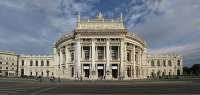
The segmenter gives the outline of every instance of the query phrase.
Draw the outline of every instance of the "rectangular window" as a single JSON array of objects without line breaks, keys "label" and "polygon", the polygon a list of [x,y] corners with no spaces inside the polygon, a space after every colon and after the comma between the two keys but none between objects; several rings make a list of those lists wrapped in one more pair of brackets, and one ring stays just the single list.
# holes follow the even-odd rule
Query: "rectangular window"
[{"label": "rectangular window", "polygon": [[33,66],[33,61],[31,59],[30,64],[30,66]]},{"label": "rectangular window", "polygon": [[112,58],[113,60],[117,60],[118,58],[118,47],[114,46],[112,48]]},{"label": "rectangular window", "polygon": [[157,60],[157,66],[160,66],[160,62],[161,61]]},{"label": "rectangular window", "polygon": [[74,52],[71,52],[71,61],[74,61]]},{"label": "rectangular window", "polygon": [[104,47],[100,46],[98,46],[97,49],[98,59],[100,60],[104,59]]},{"label": "rectangular window", "polygon": [[22,60],[22,66],[24,66],[24,60]]},{"label": "rectangular window", "polygon": [[127,54],[127,61],[129,61],[130,63],[131,59],[131,51],[128,51]]},{"label": "rectangular window", "polygon": [[85,60],[89,60],[89,51],[88,50],[84,50],[85,56]]}]

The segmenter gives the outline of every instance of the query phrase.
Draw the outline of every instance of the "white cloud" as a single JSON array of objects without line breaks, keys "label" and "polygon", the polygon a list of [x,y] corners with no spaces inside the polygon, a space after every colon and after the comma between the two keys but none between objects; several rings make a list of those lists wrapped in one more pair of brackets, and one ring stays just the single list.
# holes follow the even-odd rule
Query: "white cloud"
[{"label": "white cloud", "polygon": [[[162,53],[160,54],[167,53],[179,53],[183,55],[185,59],[190,58],[194,58],[196,59],[195,61],[196,61],[200,60],[200,59],[199,55],[198,58],[196,55],[200,52],[199,50],[200,46],[199,43],[200,37],[199,39],[200,33],[200,29],[199,24],[200,18],[200,13],[198,12],[200,9],[200,1],[198,0],[161,0],[163,1],[159,2],[159,7],[153,8],[157,10],[154,10],[159,12],[159,14],[154,13],[149,13],[142,19],[145,19],[144,22],[137,24],[136,28],[131,26],[131,22],[135,22],[135,18],[127,20],[130,27],[130,30],[134,30],[140,35],[147,40],[147,41],[150,46],[150,52],[153,53]],[[134,17],[132,13],[130,13],[129,16]],[[141,16],[137,16],[139,14],[135,14],[138,19]],[[143,12],[139,13],[142,17]],[[195,63],[194,60],[189,63]],[[151,3],[150,6],[152,6]]]}]

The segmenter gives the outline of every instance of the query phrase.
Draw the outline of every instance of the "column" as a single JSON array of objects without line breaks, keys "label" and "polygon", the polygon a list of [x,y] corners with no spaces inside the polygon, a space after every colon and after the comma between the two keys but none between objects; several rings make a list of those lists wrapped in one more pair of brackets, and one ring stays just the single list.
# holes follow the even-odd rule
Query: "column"
[{"label": "column", "polygon": [[68,62],[69,64],[69,58],[70,54],[68,49],[66,45],[65,50],[65,55],[66,59],[65,57],[65,63],[66,69],[65,70],[67,79],[70,75],[69,74],[69,67]]},{"label": "column", "polygon": [[64,48],[61,48],[60,51],[60,62],[59,66],[60,70],[59,69],[60,75],[60,76],[62,79],[64,75],[63,74],[63,66],[62,68],[63,64],[63,56],[62,49]]},{"label": "column", "polygon": [[121,51],[120,49],[121,54],[120,52],[121,56],[120,59],[121,57],[120,62],[120,77],[124,77],[127,78],[127,74],[124,73],[126,73],[124,63],[124,39],[121,38],[121,40],[120,44],[121,48],[120,47]]},{"label": "column", "polygon": [[84,51],[83,50],[83,46],[81,46],[81,60],[85,60]]},{"label": "column", "polygon": [[[54,74],[56,74],[53,76],[58,77],[57,75],[58,75],[58,64],[60,64],[58,63],[58,54],[57,51],[55,47],[53,48],[53,51],[54,51],[53,57],[54,57],[54,60],[53,60],[54,62],[53,62],[53,65],[56,68],[53,70]],[[26,65],[26,64],[25,64]],[[55,75],[56,75],[56,76]]]},{"label": "column", "polygon": [[80,41],[81,40],[77,39],[76,46],[76,52],[75,56],[76,60],[75,69],[76,67],[75,72],[75,77],[78,79],[80,79],[81,73],[81,67],[80,69],[81,66],[80,61],[80,57],[81,53],[80,55],[81,51],[81,48]]},{"label": "column", "polygon": [[136,67],[135,54],[135,45],[133,45],[133,60],[132,58],[133,62],[133,77],[135,80],[136,76]]},{"label": "column", "polygon": [[91,63],[92,66],[91,71],[91,75],[92,75],[91,79],[94,79],[96,74],[95,65],[96,54],[95,51],[96,50],[95,45],[95,39],[92,39],[92,65]]},{"label": "column", "polygon": [[105,76],[106,74],[106,79],[111,79],[111,75],[110,64],[110,43],[109,39],[106,39],[106,72]]},{"label": "column", "polygon": [[106,57],[106,46],[104,46],[104,58],[103,58],[105,61]]},{"label": "column", "polygon": [[142,75],[142,51],[140,47],[139,52],[139,69],[140,67],[139,72],[139,76],[141,79]]}]

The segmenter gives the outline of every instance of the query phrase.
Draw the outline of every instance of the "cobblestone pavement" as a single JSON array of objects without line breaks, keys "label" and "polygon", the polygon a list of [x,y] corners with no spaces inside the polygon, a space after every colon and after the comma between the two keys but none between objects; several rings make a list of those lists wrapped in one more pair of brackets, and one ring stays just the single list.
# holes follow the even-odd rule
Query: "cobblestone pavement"
[{"label": "cobblestone pavement", "polygon": [[74,95],[72,94],[79,95],[85,95],[104,94],[109,95],[107,94],[114,95],[112,94],[123,95],[131,95],[136,94],[134,95],[143,94],[153,94],[151,95],[160,94],[200,94],[200,80],[196,80],[178,81],[172,80],[174,81],[160,81],[156,80],[154,81],[146,80],[142,80],[122,81],[69,81],[65,80],[60,83],[56,82],[57,83],[50,83],[49,81],[45,81],[41,82],[34,80],[28,80],[20,79],[12,80],[0,79],[0,95]]}]

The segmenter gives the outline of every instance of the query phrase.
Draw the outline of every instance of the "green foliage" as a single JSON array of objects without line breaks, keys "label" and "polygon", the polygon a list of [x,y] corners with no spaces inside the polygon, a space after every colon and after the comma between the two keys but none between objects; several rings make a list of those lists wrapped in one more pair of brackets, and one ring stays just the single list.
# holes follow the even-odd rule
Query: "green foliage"
[{"label": "green foliage", "polygon": [[194,64],[193,66],[189,68],[190,67],[183,67],[183,75],[191,75],[200,76],[200,64]]}]

